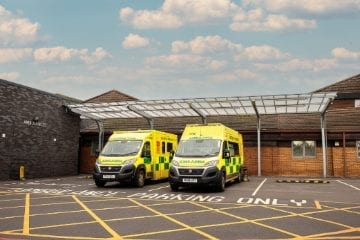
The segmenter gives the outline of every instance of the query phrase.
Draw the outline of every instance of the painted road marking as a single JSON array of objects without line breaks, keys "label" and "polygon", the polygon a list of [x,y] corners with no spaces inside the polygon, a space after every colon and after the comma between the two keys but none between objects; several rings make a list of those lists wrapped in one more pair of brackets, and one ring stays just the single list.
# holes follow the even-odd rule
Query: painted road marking
[{"label": "painted road marking", "polygon": [[133,199],[129,199],[129,200],[138,205],[162,217],[166,218],[166,219],[175,223],[185,228],[195,232],[209,239],[214,239],[212,240],[218,239],[213,236],[195,228],[191,226],[181,222],[173,218],[158,211],[143,204]]},{"label": "painted road marking", "polygon": [[162,189],[166,188],[170,188],[169,187],[167,184],[166,186],[164,186],[152,189],[148,190],[150,192]]},{"label": "painted road marking", "polygon": [[30,231],[29,229],[30,221],[30,193],[26,193],[25,200],[24,212],[23,227],[23,234],[25,235],[29,235]]},{"label": "painted road marking", "polygon": [[338,182],[348,186],[357,190],[360,191],[360,189],[350,184],[343,182],[340,180],[335,180]]},{"label": "painted road marking", "polygon": [[252,196],[255,196],[260,189],[267,179],[268,178],[265,178],[256,189],[252,194]]},{"label": "painted road marking", "polygon": [[[201,205],[203,204],[195,203],[191,203],[194,205],[202,207],[208,209],[212,211],[215,211],[221,214],[232,217],[238,220],[240,220],[244,222],[247,222],[255,224],[272,230],[278,232],[283,233],[287,235],[289,235],[293,237],[300,237],[300,235],[281,229],[264,224],[256,221],[257,220],[252,220],[242,217],[217,209],[206,206]],[[205,227],[207,226],[202,226]]]},{"label": "painted road marking", "polygon": [[109,226],[100,218],[91,210],[82,202],[75,196],[73,194],[72,198],[85,210],[106,230],[114,237],[112,238],[118,239],[122,239],[122,237]]},{"label": "painted road marking", "polygon": [[[225,226],[246,223],[254,223],[264,227],[268,226],[260,221],[268,220],[283,219],[296,216],[303,217],[316,221],[320,221],[341,226],[347,228],[343,233],[351,233],[355,234],[360,228],[353,228],[342,223],[317,218],[309,215],[319,213],[342,211],[345,211],[358,208],[358,203],[357,206],[335,209],[329,209],[318,211],[307,212],[298,214],[293,212],[264,205],[262,207],[286,213],[289,215],[283,216],[260,218],[248,220],[240,216],[234,215],[239,220],[243,219],[243,221],[226,222],[215,224],[192,227],[195,229],[201,230],[204,228]],[[245,206],[241,206],[222,208],[213,208],[209,207],[202,210],[157,215],[151,216],[139,216],[135,218],[141,218],[162,217],[166,215],[170,217],[181,214],[203,212],[207,211],[212,212],[216,209],[220,212],[224,210],[234,208],[255,207],[254,205],[250,206]],[[139,234],[133,233],[121,237],[131,238],[148,236],[154,234],[177,232],[180,232],[189,229],[179,228],[157,231],[144,233]],[[34,237],[46,237],[54,239],[56,238],[61,239],[104,239],[102,238],[78,237],[53,235],[35,234],[31,233],[27,236]],[[341,234],[341,231],[337,232],[317,233],[313,235],[299,237],[296,239],[301,239],[304,237],[322,237],[328,239],[339,238],[331,235],[337,234]],[[51,228],[57,226],[57,227],[66,226],[72,226],[91,223],[95,223],[98,221],[90,221],[92,222],[71,223],[58,225],[37,227],[38,228],[31,228],[31,230]],[[7,231],[0,232],[0,234],[7,234],[11,235],[24,236],[22,228],[17,230]],[[106,222],[123,220],[126,219],[133,219],[130,217],[127,218],[111,219],[106,220]],[[163,199],[159,199],[159,203],[147,205],[149,206],[163,205]],[[216,203],[216,205],[228,205],[233,206],[231,203]],[[347,236],[346,239],[356,239],[351,236]],[[83,202],[97,202],[98,200],[85,201]],[[127,198],[110,199],[115,201],[116,199],[123,200]],[[356,211],[348,211],[356,214],[360,214]],[[134,205],[130,207],[142,207],[139,205]],[[36,199],[32,194],[31,196],[31,200]],[[175,204],[174,201],[166,203],[169,204]],[[96,211],[100,209],[92,209],[92,211]],[[49,215],[47,214],[35,214],[38,215]],[[176,201],[176,203],[185,203]],[[56,198],[59,196],[54,196],[52,197]],[[98,201],[106,201],[102,199]],[[30,194],[29,196],[29,203],[30,201]],[[274,229],[271,230],[279,232]],[[327,207],[324,204],[323,207]],[[111,209],[110,207],[105,209]],[[79,211],[85,211],[84,209]],[[326,238],[328,237],[334,237],[332,238]],[[31,205],[32,207],[36,205]],[[22,198],[23,202],[24,198]],[[43,204],[39,204],[38,206]],[[200,206],[204,206],[199,204]],[[37,198],[40,199],[44,198]]]},{"label": "painted road marking", "polygon": [[[342,230],[333,232],[329,232],[304,236],[305,239],[359,239],[358,235],[353,237],[348,235],[342,236],[341,235],[342,234],[346,234],[356,232],[360,232],[360,228],[352,228],[350,229]],[[336,235],[340,235],[340,236],[336,236]]]}]

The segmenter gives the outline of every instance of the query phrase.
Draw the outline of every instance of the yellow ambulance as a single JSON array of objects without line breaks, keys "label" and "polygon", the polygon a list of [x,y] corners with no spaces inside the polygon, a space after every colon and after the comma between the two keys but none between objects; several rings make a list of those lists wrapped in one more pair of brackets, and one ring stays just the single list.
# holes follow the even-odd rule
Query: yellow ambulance
[{"label": "yellow ambulance", "polygon": [[181,186],[203,185],[216,187],[217,191],[224,191],[226,182],[234,180],[241,182],[244,176],[243,166],[244,162],[243,145],[243,139],[240,133],[219,123],[213,123],[211,124],[195,124],[187,125],[180,140],[178,148],[171,163],[169,181],[171,189],[175,192]]},{"label": "yellow ambulance", "polygon": [[102,187],[108,182],[129,182],[138,187],[142,187],[146,179],[153,180],[167,179],[169,175],[169,167],[173,154],[177,147],[177,136],[172,134],[155,130],[139,130],[137,131],[115,131],[111,136],[96,160],[93,176],[96,186]]}]

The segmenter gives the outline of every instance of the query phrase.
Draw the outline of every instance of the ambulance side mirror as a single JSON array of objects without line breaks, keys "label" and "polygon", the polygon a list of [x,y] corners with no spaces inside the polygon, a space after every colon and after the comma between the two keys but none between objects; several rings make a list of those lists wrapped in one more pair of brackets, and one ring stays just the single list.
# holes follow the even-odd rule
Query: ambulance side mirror
[{"label": "ambulance side mirror", "polygon": [[227,149],[226,148],[223,152],[223,158],[230,158],[230,151]]},{"label": "ambulance side mirror", "polygon": [[142,154],[142,157],[151,157],[151,154],[150,150],[144,150]]},{"label": "ambulance side mirror", "polygon": [[95,156],[98,157],[99,157],[100,153],[100,151],[98,150],[95,151]]}]

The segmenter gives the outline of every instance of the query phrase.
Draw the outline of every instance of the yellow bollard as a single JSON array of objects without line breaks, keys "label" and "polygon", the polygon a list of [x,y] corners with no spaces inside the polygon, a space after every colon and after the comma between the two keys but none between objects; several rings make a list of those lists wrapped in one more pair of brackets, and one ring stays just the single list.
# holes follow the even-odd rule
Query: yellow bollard
[{"label": "yellow bollard", "polygon": [[21,180],[25,180],[25,168],[22,164],[20,167],[19,174],[20,181]]}]

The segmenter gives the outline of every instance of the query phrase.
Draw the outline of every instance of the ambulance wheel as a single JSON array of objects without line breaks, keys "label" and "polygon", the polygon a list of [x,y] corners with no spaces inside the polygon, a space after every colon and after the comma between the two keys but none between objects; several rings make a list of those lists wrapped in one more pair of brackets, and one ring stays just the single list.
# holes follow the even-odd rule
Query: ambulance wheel
[{"label": "ambulance wheel", "polygon": [[243,181],[244,177],[244,171],[242,167],[241,167],[239,171],[239,174],[237,179],[235,180],[239,183],[241,183]]},{"label": "ambulance wheel", "polygon": [[134,185],[139,188],[144,186],[145,182],[145,173],[143,169],[138,169],[136,172],[134,181]]},{"label": "ambulance wheel", "polygon": [[178,191],[179,187],[178,185],[174,184],[170,184],[170,187],[172,191]]},{"label": "ambulance wheel", "polygon": [[226,180],[225,172],[221,172],[221,175],[219,181],[219,185],[217,186],[217,190],[220,192],[224,192],[225,188]]},{"label": "ambulance wheel", "polygon": [[106,183],[107,182],[103,181],[95,179],[94,182],[95,180],[95,185],[98,187],[104,187]]}]

